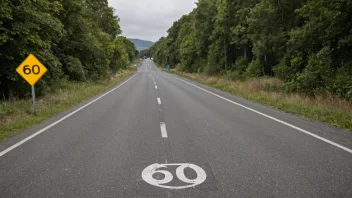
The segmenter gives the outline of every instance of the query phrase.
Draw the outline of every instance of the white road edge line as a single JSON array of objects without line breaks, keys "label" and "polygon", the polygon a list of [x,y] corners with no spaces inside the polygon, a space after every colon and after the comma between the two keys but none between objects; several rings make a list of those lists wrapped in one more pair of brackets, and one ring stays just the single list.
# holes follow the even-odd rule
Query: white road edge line
[{"label": "white road edge line", "polygon": [[161,101],[160,98],[157,98],[158,104],[161,105]]},{"label": "white road edge line", "polygon": [[155,85],[155,89],[158,89],[157,85]]},{"label": "white road edge line", "polygon": [[0,153],[0,157],[1,157],[12,150],[20,146],[26,142],[42,133],[56,125],[65,120],[76,113],[87,107],[98,100],[109,94],[119,88],[126,83],[136,76],[136,74],[134,74],[134,75],[116,87],[112,89],[104,94],[95,99],[81,107],[65,116],[51,124],[45,127],[31,135],[17,143],[4,150],[1,152]]},{"label": "white road edge line", "polygon": [[166,126],[165,122],[160,122],[161,133],[163,138],[168,138],[167,133]]},{"label": "white road edge line", "polygon": [[166,73],[164,73],[183,82],[197,88],[206,92],[212,95],[222,99],[226,101],[236,105],[244,108],[248,110],[268,118],[275,121],[292,128],[311,136],[316,138],[327,143],[346,151],[352,154],[352,149],[350,149],[332,141],[319,136],[311,132],[307,131],[303,129],[288,123],[273,117],[258,111],[243,105],[221,96],[205,89],[174,76]]}]

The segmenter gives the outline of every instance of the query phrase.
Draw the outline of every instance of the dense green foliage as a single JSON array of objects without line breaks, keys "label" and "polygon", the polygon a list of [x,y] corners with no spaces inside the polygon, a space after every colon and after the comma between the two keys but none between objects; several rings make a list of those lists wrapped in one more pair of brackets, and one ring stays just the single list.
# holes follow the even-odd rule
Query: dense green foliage
[{"label": "dense green foliage", "polygon": [[264,76],[276,76],[285,81],[285,87],[287,91],[297,91],[313,95],[318,94],[332,94],[352,100],[352,2],[348,0],[250,0],[199,0],[197,7],[189,14],[184,16],[174,23],[168,31],[168,36],[159,40],[147,53],[152,54],[156,61],[163,65],[169,64],[183,71],[190,72],[205,72],[209,74],[217,74],[226,75],[236,80]]},{"label": "dense green foliage", "polygon": [[30,87],[15,71],[16,67],[32,52],[49,70],[42,79],[36,84],[38,94],[42,94],[56,88],[65,80],[83,81],[90,80],[99,80],[116,71],[127,66],[136,54],[136,50],[132,42],[122,36],[118,36],[121,32],[119,24],[119,19],[114,13],[114,9],[108,6],[108,0],[0,0],[0,98],[8,98],[9,96],[24,97],[30,92]]},{"label": "dense green foliage", "polygon": [[150,49],[145,49],[140,51],[139,50],[139,55],[141,58],[146,57],[151,57],[152,55],[152,53]]}]

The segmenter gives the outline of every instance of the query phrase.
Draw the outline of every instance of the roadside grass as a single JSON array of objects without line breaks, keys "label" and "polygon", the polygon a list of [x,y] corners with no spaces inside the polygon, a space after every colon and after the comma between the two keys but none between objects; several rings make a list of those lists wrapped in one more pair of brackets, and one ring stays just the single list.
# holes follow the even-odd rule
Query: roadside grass
[{"label": "roadside grass", "polygon": [[311,97],[296,93],[285,93],[280,91],[279,89],[282,85],[281,79],[273,78],[257,78],[244,81],[234,81],[222,76],[209,76],[204,74],[186,73],[172,69],[167,71],[204,84],[211,86],[230,93],[238,95],[250,100],[270,106],[283,111],[301,116],[310,119],[326,123],[334,126],[352,131],[352,104],[344,99],[332,96],[323,96]]},{"label": "roadside grass", "polygon": [[110,87],[125,79],[132,74],[136,72],[136,67],[129,67],[125,70],[122,70],[109,78],[96,82],[64,82],[59,90],[37,99],[37,115],[33,115],[32,110],[32,103],[31,99],[21,100],[17,100],[15,99],[7,101],[0,101],[0,141],[1,141],[18,133],[25,129],[41,122],[57,114],[69,109],[82,102],[104,91]]}]

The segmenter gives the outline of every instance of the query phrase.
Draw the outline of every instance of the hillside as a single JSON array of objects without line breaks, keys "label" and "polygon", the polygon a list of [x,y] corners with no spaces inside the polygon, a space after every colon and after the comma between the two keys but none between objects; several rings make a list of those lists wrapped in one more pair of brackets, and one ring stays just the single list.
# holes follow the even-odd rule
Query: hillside
[{"label": "hillside", "polygon": [[139,39],[130,39],[130,41],[132,41],[136,47],[136,49],[140,51],[146,49],[150,48],[154,43],[153,42]]}]

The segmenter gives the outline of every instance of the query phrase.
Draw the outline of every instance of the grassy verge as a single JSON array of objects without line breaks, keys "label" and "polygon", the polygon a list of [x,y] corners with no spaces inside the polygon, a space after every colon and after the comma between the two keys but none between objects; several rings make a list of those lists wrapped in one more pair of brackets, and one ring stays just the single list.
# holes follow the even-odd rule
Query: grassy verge
[{"label": "grassy verge", "polygon": [[331,96],[319,96],[314,98],[302,95],[296,93],[290,94],[277,91],[276,87],[282,86],[282,82],[278,79],[274,78],[260,78],[243,81],[235,81],[227,79],[223,77],[215,76],[209,76],[202,74],[193,74],[180,72],[173,69],[174,70],[165,70],[167,71],[216,88],[241,96],[247,99],[273,107],[289,113],[295,114],[303,117],[322,122],[341,128],[347,129],[352,131],[352,104],[349,102],[343,99]]},{"label": "grassy verge", "polygon": [[0,101],[0,141],[1,141],[27,128],[68,109],[104,91],[110,87],[123,80],[137,71],[135,67],[129,67],[128,69],[124,70],[109,78],[98,82],[67,82],[63,84],[62,88],[55,92],[47,95],[37,100],[37,115],[32,115],[32,104],[31,99],[26,100],[22,100]]}]

